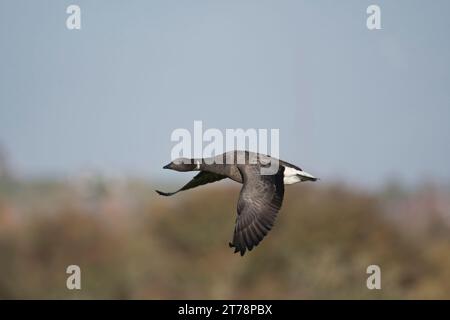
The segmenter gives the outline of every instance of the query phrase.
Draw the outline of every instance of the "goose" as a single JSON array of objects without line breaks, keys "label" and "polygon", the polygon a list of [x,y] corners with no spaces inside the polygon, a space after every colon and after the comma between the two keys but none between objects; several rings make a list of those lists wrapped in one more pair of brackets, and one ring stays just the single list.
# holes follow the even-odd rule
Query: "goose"
[{"label": "goose", "polygon": [[[245,254],[246,250],[250,251],[257,246],[272,228],[279,210],[281,209],[284,193],[284,186],[304,181],[314,181],[318,179],[300,168],[287,162],[263,154],[246,151],[230,151],[214,157],[197,159],[179,158],[166,165],[162,169],[169,169],[181,172],[192,171],[200,171],[195,177],[177,191],[173,192],[164,192],[156,190],[159,195],[166,196],[171,196],[183,191],[227,178],[243,184],[237,204],[237,214],[232,242],[228,243],[230,247],[234,249],[234,253],[240,252],[241,257]],[[274,164],[276,171],[272,174],[262,174],[263,170]]]}]

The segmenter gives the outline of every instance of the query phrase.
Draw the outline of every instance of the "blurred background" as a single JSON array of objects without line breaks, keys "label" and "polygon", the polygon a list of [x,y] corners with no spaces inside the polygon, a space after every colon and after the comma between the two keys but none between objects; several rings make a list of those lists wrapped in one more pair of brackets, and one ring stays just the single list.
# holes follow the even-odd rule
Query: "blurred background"
[{"label": "blurred background", "polygon": [[[381,8],[381,30],[366,29],[367,9],[374,1],[189,1],[134,1],[126,5],[121,1],[5,1],[0,5],[0,299],[34,298],[215,299],[243,298],[248,299],[395,299],[450,299],[450,84],[449,1],[375,1]],[[287,187],[283,206],[273,230],[258,247],[241,258],[227,246],[232,236],[240,185],[224,181],[167,198],[159,197],[153,189],[175,190],[194,175],[161,170],[170,160],[172,130],[179,128],[193,129],[194,120],[202,120],[205,128],[280,128],[280,157],[321,178],[318,183],[304,183]],[[82,290],[67,290],[65,269],[75,263],[82,271]],[[373,264],[381,266],[382,290],[366,289],[366,267]],[[66,29],[67,7],[73,3],[81,7],[81,30]]]}]

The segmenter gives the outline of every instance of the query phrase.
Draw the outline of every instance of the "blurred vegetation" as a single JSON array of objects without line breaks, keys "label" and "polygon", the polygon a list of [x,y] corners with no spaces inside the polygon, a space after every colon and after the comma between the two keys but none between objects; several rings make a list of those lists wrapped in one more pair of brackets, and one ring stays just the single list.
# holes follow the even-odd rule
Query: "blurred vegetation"
[{"label": "blurred vegetation", "polygon": [[[131,179],[119,181],[90,177],[82,180],[57,181],[45,180],[17,181],[10,178],[0,179],[0,298],[127,299],[202,299],[258,299],[383,299],[404,298],[409,299],[450,298],[450,234],[447,220],[448,194],[438,197],[440,191],[430,188],[413,192],[401,192],[390,185],[381,192],[364,192],[336,185],[306,183],[287,187],[284,204],[274,228],[259,246],[242,258],[227,246],[233,232],[239,184],[223,182],[189,191],[169,198],[159,197],[148,182]],[[80,265],[82,272],[82,290],[69,291],[66,287],[66,267],[72,264]],[[368,290],[366,286],[366,268],[372,264],[380,265],[382,273],[382,290]]]}]

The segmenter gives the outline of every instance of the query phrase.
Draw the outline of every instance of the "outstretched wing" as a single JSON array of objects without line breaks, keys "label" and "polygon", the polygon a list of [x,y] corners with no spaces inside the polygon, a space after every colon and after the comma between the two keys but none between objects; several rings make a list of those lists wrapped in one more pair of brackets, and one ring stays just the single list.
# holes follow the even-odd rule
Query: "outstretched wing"
[{"label": "outstretched wing", "polygon": [[204,171],[201,171],[200,173],[196,175],[193,179],[177,191],[168,193],[157,190],[155,191],[159,194],[165,196],[170,196],[182,191],[197,187],[198,186],[210,183],[221,180],[228,177],[222,175]]},{"label": "outstretched wing", "polygon": [[252,250],[266,235],[270,231],[274,224],[277,214],[281,207],[284,195],[283,172],[284,168],[280,166],[278,173],[273,175],[260,175],[258,166],[248,166],[244,175],[244,183],[240,193],[237,209],[238,214],[235,227],[233,241],[229,246],[235,248],[235,252],[240,252],[241,256],[248,250]]}]

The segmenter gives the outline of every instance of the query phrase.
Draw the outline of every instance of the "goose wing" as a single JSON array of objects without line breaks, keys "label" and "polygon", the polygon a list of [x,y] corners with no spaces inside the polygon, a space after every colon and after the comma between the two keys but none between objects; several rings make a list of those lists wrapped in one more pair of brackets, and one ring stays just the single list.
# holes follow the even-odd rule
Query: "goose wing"
[{"label": "goose wing", "polygon": [[194,188],[198,186],[210,183],[221,180],[228,177],[219,174],[203,171],[199,172],[194,178],[181,188],[178,190],[174,192],[169,192],[169,193],[156,190],[157,193],[164,196],[170,196],[182,191]]},{"label": "goose wing", "polygon": [[278,173],[273,175],[260,175],[259,166],[247,166],[244,168],[240,169],[244,179],[243,185],[238,202],[236,223],[234,231],[233,241],[229,246],[235,248],[235,252],[240,252],[241,256],[245,254],[246,250],[251,250],[258,245],[271,229],[273,227],[277,214],[281,207],[283,199],[284,193],[283,175],[284,167],[280,166]]}]

